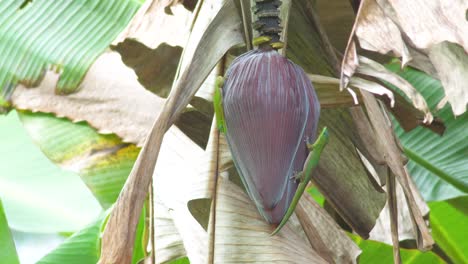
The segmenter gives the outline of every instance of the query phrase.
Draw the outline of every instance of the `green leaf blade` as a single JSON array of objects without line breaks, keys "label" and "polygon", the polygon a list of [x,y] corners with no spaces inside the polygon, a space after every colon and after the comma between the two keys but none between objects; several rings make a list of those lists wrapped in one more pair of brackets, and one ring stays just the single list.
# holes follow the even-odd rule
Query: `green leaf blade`
[{"label": "green leaf blade", "polygon": [[59,0],[55,1],[35,0],[20,9],[24,1],[12,0],[0,1],[0,10],[5,11],[0,13],[0,53],[4,54],[0,74],[0,94],[7,99],[13,88],[20,82],[29,86],[37,85],[41,80],[45,71],[51,66],[61,73],[57,86],[58,93],[69,93],[75,91],[89,68],[94,61],[109,45],[126,26],[141,5],[141,1],[127,0],[97,1],[73,1]]},{"label": "green leaf blade", "polygon": [[[372,264],[376,263],[383,264],[393,264],[393,250],[392,246],[379,242],[371,240],[364,240],[360,238],[355,235],[350,235],[351,237],[358,245],[363,251],[359,258],[359,264]],[[400,251],[402,259],[402,263],[409,264],[445,264],[446,262],[442,260],[439,256],[432,252],[422,252],[416,249],[403,249],[403,247]]]},{"label": "green leaf blade", "polygon": [[45,233],[72,232],[78,230],[92,221],[101,212],[101,207],[77,175],[60,169],[50,162],[33,144],[18,119],[16,113],[12,111],[10,115],[0,118],[0,155],[5,158],[0,161],[0,195],[3,201],[5,211],[9,218],[9,223],[12,228],[25,232]]},{"label": "green leaf blade", "polygon": [[39,264],[59,264],[64,263],[75,264],[94,264],[98,262],[100,247],[100,230],[103,220],[101,216],[101,219],[74,234],[58,247],[37,262]]},{"label": "green leaf blade", "polygon": [[19,259],[16,250],[12,235],[8,225],[8,224],[2,203],[0,199],[0,255],[0,259],[2,263],[15,264],[20,264]]},{"label": "green leaf blade", "polygon": [[447,201],[428,203],[431,211],[430,216],[430,221],[432,229],[432,233],[434,238],[437,243],[452,260],[455,263],[468,263],[468,241],[466,238],[468,234],[468,226],[465,224],[468,223],[468,197],[462,197]]},{"label": "green leaf blade", "polygon": [[116,200],[131,170],[140,150],[136,145],[123,143],[122,140],[113,134],[104,135],[99,133],[93,128],[83,122],[74,123],[68,119],[55,117],[54,115],[42,113],[33,113],[25,111],[20,113],[20,118],[36,144],[38,144],[41,149],[49,159],[66,169],[78,173],[105,210],[110,207]]},{"label": "green leaf blade", "polygon": [[[445,122],[446,130],[442,137],[425,128],[419,127],[409,132],[404,132],[402,128],[395,122],[395,131],[400,139],[406,154],[410,159],[407,165],[411,175],[426,201],[430,201],[443,200],[461,196],[468,195],[468,164],[466,160],[468,152],[468,113],[463,114],[455,119],[450,107],[447,105],[436,114]],[[445,95],[440,82],[425,74],[414,69],[408,68],[403,70],[399,69],[399,65],[392,64],[388,67],[398,73],[415,87],[425,98],[430,108],[434,109],[437,104]]]}]

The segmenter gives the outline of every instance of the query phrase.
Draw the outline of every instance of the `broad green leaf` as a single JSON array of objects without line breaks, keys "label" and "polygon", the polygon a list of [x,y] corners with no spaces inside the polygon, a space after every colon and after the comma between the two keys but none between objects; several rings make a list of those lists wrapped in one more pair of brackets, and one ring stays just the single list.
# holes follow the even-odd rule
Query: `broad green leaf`
[{"label": "broad green leaf", "polygon": [[[34,140],[51,159],[67,169],[74,169],[81,175],[97,198],[105,205],[113,203],[118,195],[138,154],[139,149],[133,145],[125,144],[114,135],[102,135],[97,133],[95,129],[88,126],[85,122],[73,123],[67,119],[59,118],[49,114],[25,112],[21,111],[20,115],[23,123]],[[182,242],[178,240],[178,231],[169,217],[159,211],[156,215],[156,229],[163,228],[164,232],[156,232],[158,241],[166,241],[156,244],[159,253],[164,255],[157,259],[163,258],[168,261],[176,257],[185,255]],[[177,144],[190,155],[196,156],[192,148],[199,148],[179,131],[177,135],[169,132],[168,141],[170,148],[162,152],[161,156],[162,162],[160,166],[167,165],[159,171],[169,171],[174,169],[174,160],[180,160],[181,153],[174,153],[173,147]],[[135,261],[142,256],[146,243],[148,231],[143,228],[145,236],[139,234],[142,227],[138,227],[137,236],[135,242]],[[186,158],[184,162],[185,166],[194,160]],[[156,196],[160,195],[163,190],[158,189]],[[187,172],[175,174],[187,176]],[[118,151],[119,145],[124,147]],[[169,189],[167,193],[174,194]],[[186,140],[181,143],[182,137]],[[113,149],[117,151],[105,151]],[[187,149],[190,143],[191,148]],[[165,153],[170,153],[168,157]],[[141,252],[138,256],[136,252]]]},{"label": "broad green leaf", "polygon": [[76,264],[96,264],[100,254],[99,252],[100,248],[100,232],[104,217],[100,217],[97,221],[76,233],[67,239],[63,243],[40,260],[39,259],[38,264],[59,264],[63,263]]},{"label": "broad green leaf", "polygon": [[[468,195],[468,164],[465,159],[468,155],[468,112],[456,118],[454,118],[451,108],[447,106],[435,115],[442,119],[446,126],[446,131],[442,137],[423,127],[419,127],[407,133],[397,124],[395,126],[395,131],[402,143],[406,154],[410,160],[408,166],[410,173],[426,201],[442,200],[464,195]],[[443,96],[444,93],[440,82],[419,71],[409,68],[403,70],[399,70],[399,65],[393,64],[389,67],[398,73],[412,84],[426,99],[432,110],[438,102]]]},{"label": "broad green leaf", "polygon": [[147,214],[146,205],[145,205],[142,210],[136,231],[134,248],[132,260],[132,264],[136,264],[137,263],[141,260],[145,258],[146,254],[146,247],[148,244],[148,235],[149,235],[148,231],[146,224],[146,219]]},{"label": "broad green leaf", "polygon": [[[61,264],[65,263],[70,264],[96,264],[100,256],[101,234],[106,220],[108,216],[108,212],[103,214],[93,223],[81,230],[71,236],[55,249],[38,261],[37,264]],[[141,216],[137,231],[137,240],[141,243],[140,239],[144,236],[145,214],[146,210],[144,209]],[[134,250],[134,257],[132,264],[136,263],[144,257],[143,246],[136,244]]]},{"label": "broad green leaf", "polygon": [[104,208],[107,208],[115,202],[125,181],[129,174],[139,152],[139,149],[133,145],[124,143],[118,137],[113,134],[106,135],[100,134],[84,122],[74,123],[67,119],[63,118],[58,118],[50,114],[40,113],[34,113],[22,111],[19,115],[25,127],[30,134],[32,138],[45,154],[50,159],[64,169],[73,171],[80,175],[86,184]]},{"label": "broad green leaf", "polygon": [[[353,239],[363,251],[359,258],[359,264],[373,264],[377,263],[382,264],[393,264],[393,250],[392,246],[379,242],[371,240],[364,240],[359,237],[355,235],[350,235]],[[432,252],[422,252],[416,249],[400,249],[402,263],[409,264],[445,264],[445,262],[438,256]]]},{"label": "broad green leaf", "polygon": [[452,200],[428,203],[431,210],[430,217],[430,221],[432,229],[432,233],[435,240],[445,253],[452,259],[453,263],[468,263],[468,242],[467,238],[468,232],[468,197],[461,197]]},{"label": "broad green leaf", "polygon": [[13,235],[20,263],[35,263],[54,249],[64,242],[68,237],[72,235],[67,233],[35,233],[23,232],[15,230],[11,230]]},{"label": "broad green leaf", "polygon": [[43,0],[36,0],[22,6],[24,0],[1,0],[0,5],[0,52],[2,56],[2,66],[0,72],[0,92],[3,100],[7,100],[13,89],[20,82],[27,85],[37,85],[41,81],[45,70],[52,68],[61,73],[57,86],[58,93],[67,93],[75,91],[92,63],[109,45],[126,26],[143,1],[139,0],[91,0],[77,1],[57,0],[53,1]]},{"label": "broad green leaf", "polygon": [[12,235],[8,225],[3,206],[0,199],[0,259],[2,263],[15,264],[19,264],[19,261]]},{"label": "broad green leaf", "polygon": [[49,161],[31,141],[18,119],[15,111],[4,117],[0,117],[0,150],[2,158],[0,162],[0,193],[9,222],[10,227],[21,231],[42,233],[73,232],[92,222],[102,209],[95,199],[77,175],[60,169]]}]

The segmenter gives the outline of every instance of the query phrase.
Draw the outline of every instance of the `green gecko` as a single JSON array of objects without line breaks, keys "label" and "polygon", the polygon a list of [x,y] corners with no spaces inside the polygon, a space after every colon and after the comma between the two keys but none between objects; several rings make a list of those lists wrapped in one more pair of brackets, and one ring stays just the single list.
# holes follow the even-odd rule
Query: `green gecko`
[{"label": "green gecko", "polygon": [[329,139],[328,128],[324,127],[321,132],[318,138],[314,144],[307,144],[307,148],[309,149],[309,154],[304,164],[303,171],[295,175],[294,178],[300,181],[297,189],[289,207],[281,222],[271,235],[274,235],[278,233],[286,223],[290,217],[293,213],[300,199],[308,184],[312,177],[312,172],[318,165],[320,158],[320,156]]},{"label": "green gecko", "polygon": [[[295,179],[300,181],[292,201],[280,223],[271,235],[274,235],[278,233],[286,223],[295,210],[296,207],[312,176],[312,172],[317,166],[319,162],[321,153],[329,140],[328,129],[324,127],[314,144],[307,144],[309,154],[306,160],[302,171],[293,176]],[[217,126],[218,130],[222,133],[226,133],[227,129],[224,114],[222,102],[222,87],[224,83],[224,77],[218,76],[216,80],[213,100]]]}]

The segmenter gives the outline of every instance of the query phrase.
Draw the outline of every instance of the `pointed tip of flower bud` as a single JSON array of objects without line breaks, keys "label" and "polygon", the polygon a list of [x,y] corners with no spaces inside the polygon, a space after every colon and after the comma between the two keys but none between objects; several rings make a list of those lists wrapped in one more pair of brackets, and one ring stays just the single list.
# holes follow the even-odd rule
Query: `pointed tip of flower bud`
[{"label": "pointed tip of flower bud", "polygon": [[232,64],[228,70],[223,90],[223,103],[227,132],[226,136],[237,168],[249,195],[256,205],[262,216],[270,223],[279,223],[287,210],[298,186],[293,176],[302,170],[308,152],[305,141],[313,142],[315,138],[320,109],[319,103],[311,82],[301,68],[273,50],[259,50],[251,51],[240,56]]}]

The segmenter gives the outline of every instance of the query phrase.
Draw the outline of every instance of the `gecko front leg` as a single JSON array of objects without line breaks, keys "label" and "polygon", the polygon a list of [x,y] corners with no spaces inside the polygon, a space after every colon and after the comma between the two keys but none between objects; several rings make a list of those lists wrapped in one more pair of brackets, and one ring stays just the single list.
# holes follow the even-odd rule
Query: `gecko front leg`
[{"label": "gecko front leg", "polygon": [[300,172],[293,176],[297,180],[299,180],[299,184],[295,194],[291,203],[281,222],[271,235],[277,234],[286,223],[290,217],[293,213],[302,195],[305,190],[307,185],[311,179],[312,175],[312,171],[317,167],[322,152],[329,139],[328,131],[326,127],[324,127],[315,143],[313,144],[306,144],[310,152],[305,162],[304,167],[302,172]]}]

